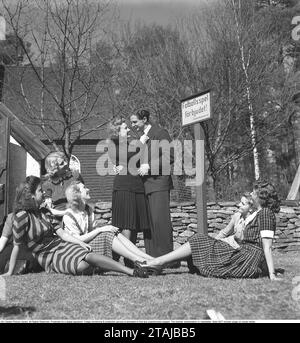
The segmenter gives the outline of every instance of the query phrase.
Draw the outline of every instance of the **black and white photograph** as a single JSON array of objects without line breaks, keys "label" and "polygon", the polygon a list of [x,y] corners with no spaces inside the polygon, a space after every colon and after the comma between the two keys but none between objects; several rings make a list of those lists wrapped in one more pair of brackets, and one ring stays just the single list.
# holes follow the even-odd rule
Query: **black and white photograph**
[{"label": "black and white photograph", "polygon": [[202,323],[300,323],[300,0],[0,0],[0,323],[97,323],[99,329],[98,338],[110,341],[123,340],[182,339],[199,341]]}]

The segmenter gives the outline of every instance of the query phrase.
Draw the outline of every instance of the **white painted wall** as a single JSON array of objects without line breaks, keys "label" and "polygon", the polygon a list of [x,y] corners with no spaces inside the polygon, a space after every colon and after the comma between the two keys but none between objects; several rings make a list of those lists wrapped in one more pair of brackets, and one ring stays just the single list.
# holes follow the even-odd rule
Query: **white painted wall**
[{"label": "white painted wall", "polygon": [[[33,175],[39,177],[40,177],[40,165],[27,151],[26,166],[26,176]],[[11,135],[10,137],[10,143],[15,144],[20,146],[20,145]]]}]

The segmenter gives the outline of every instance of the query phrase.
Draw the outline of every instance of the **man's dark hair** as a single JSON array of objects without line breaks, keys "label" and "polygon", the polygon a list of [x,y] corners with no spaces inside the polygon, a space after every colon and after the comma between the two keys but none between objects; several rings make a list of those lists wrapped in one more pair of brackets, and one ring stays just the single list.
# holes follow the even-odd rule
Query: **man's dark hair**
[{"label": "man's dark hair", "polygon": [[146,118],[148,122],[149,120],[150,114],[148,110],[140,110],[138,111],[137,111],[136,115],[141,121],[144,118]]}]

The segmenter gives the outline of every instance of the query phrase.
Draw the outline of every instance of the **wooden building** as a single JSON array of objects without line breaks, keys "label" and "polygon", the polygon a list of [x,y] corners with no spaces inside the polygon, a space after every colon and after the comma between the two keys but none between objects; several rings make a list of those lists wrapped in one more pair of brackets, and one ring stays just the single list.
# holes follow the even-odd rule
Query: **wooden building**
[{"label": "wooden building", "polygon": [[[0,228],[3,223],[3,220],[7,214],[12,211],[15,194],[15,190],[18,184],[24,180],[26,176],[27,166],[28,161],[27,154],[29,153],[32,158],[41,164],[46,155],[50,152],[50,149],[38,138],[36,134],[29,129],[22,121],[1,102],[0,103]],[[11,138],[13,138],[19,145],[11,143]]]}]

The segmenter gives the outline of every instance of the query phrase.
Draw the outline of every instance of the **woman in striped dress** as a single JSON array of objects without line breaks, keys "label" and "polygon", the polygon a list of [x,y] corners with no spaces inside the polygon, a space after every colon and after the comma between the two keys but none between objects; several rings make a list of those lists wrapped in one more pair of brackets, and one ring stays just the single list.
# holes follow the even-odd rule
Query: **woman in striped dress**
[{"label": "woman in striped dress", "polygon": [[273,185],[267,182],[259,182],[253,186],[252,198],[258,209],[258,213],[254,219],[248,224],[244,230],[244,239],[241,244],[239,249],[235,249],[225,242],[203,234],[196,234],[187,242],[173,252],[163,255],[148,262],[149,271],[157,270],[158,271],[166,264],[177,260],[190,259],[192,268],[192,271],[206,277],[227,278],[255,278],[268,275],[271,280],[277,280],[274,267],[272,255],[272,241],[276,227],[276,222],[275,213],[279,212],[279,202],[277,193]]},{"label": "woman in striped dress", "polygon": [[68,208],[63,218],[63,228],[71,235],[91,245],[92,250],[95,252],[112,258],[112,251],[124,257],[133,262],[141,262],[153,259],[153,258],[145,253],[134,245],[133,243],[120,233],[120,231],[117,227],[110,225],[99,227],[94,219],[93,211],[87,203],[90,199],[89,190],[84,184],[78,181],[73,181],[67,188],[65,193],[68,203]]},{"label": "woman in striped dress", "polygon": [[21,184],[17,190],[15,204],[13,228],[14,243],[14,247],[11,255],[9,269],[6,275],[12,275],[15,267],[21,244],[26,244],[29,249],[47,273],[52,272],[76,275],[83,273],[91,267],[89,266],[98,267],[107,271],[114,271],[137,277],[147,277],[147,271],[135,265],[135,269],[131,269],[117,262],[110,258],[91,252],[91,247],[84,242],[70,235],[61,228],[57,226],[53,226],[51,222],[51,216],[47,210],[40,211],[39,208],[43,200],[43,192],[41,186],[41,180],[34,176],[29,176],[24,183]]}]

